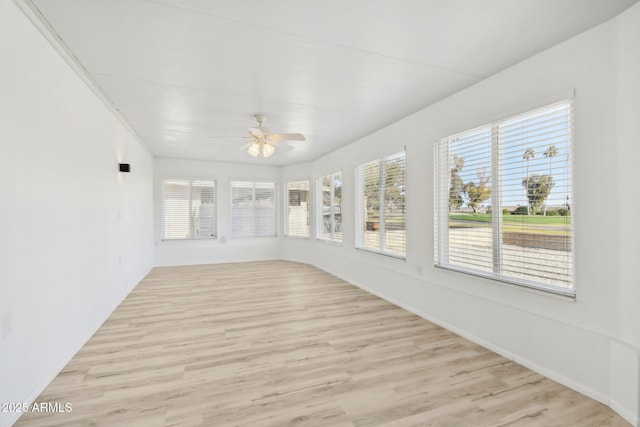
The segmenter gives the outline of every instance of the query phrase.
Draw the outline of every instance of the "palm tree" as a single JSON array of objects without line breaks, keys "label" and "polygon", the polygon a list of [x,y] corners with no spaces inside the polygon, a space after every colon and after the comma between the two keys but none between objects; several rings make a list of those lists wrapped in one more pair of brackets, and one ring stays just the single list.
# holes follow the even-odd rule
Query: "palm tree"
[{"label": "palm tree", "polygon": [[[524,153],[523,158],[527,163],[527,168],[526,179],[530,178],[529,177],[529,161],[535,157],[535,153],[533,149],[531,148],[527,148]],[[527,215],[531,214],[530,213],[529,204],[527,204]]]},{"label": "palm tree", "polygon": [[[552,145],[543,153],[544,157],[548,158],[549,160],[549,175],[551,178],[552,172],[552,158],[557,156],[558,154],[558,150],[556,146]],[[546,203],[545,203],[543,216],[546,216],[547,207]]]}]

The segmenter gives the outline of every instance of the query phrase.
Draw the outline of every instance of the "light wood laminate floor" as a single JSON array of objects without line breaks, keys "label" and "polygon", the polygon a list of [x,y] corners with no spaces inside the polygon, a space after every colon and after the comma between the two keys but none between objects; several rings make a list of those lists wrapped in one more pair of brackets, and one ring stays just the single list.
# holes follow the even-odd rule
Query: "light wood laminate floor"
[{"label": "light wood laminate floor", "polygon": [[154,268],[38,398],[38,402],[71,402],[74,410],[69,413],[27,413],[18,421],[17,426],[63,425],[68,426],[392,426],[630,426],[607,407],[312,266],[282,261],[165,268]]}]

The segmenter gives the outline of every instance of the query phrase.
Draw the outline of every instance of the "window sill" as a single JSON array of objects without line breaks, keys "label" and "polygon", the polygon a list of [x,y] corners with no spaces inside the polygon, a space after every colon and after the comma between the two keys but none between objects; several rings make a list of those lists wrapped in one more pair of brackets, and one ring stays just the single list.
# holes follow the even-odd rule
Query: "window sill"
[{"label": "window sill", "polygon": [[572,300],[576,300],[575,288],[563,288],[556,286],[537,283],[523,279],[510,278],[491,273],[487,273],[463,268],[458,266],[433,264],[436,268],[474,276],[483,278],[502,283],[517,286],[531,290],[561,297]]},{"label": "window sill", "polygon": [[231,236],[230,239],[235,240],[249,239],[253,239],[276,238],[279,236],[275,235],[269,235],[267,236]]},{"label": "window sill", "polygon": [[166,239],[161,239],[162,244],[163,243],[168,242],[175,242],[196,241],[216,241],[219,239],[216,237],[208,237],[206,238],[186,238]]},{"label": "window sill", "polygon": [[332,240],[316,237],[316,241],[317,241],[330,245],[342,247],[343,246],[343,242],[341,241]]},{"label": "window sill", "polygon": [[378,255],[380,255],[399,260],[407,262],[406,261],[406,255],[403,255],[386,252],[374,250],[369,248],[359,247],[355,246],[357,250],[366,252]]}]

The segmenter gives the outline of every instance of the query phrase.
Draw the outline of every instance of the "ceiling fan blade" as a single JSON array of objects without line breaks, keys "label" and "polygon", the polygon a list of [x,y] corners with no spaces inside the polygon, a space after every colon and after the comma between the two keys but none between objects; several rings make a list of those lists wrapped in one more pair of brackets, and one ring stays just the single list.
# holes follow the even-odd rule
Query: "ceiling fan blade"
[{"label": "ceiling fan blade", "polygon": [[208,139],[228,140],[235,140],[246,139],[250,139],[250,137],[246,136],[236,136],[224,137],[210,136],[205,137]]},{"label": "ceiling fan blade", "polygon": [[265,136],[262,129],[256,128],[249,128],[249,131],[252,136],[256,138],[261,139]]},{"label": "ceiling fan blade", "polygon": [[301,134],[298,133],[294,134],[271,134],[269,135],[269,139],[275,141],[306,141],[306,138]]}]

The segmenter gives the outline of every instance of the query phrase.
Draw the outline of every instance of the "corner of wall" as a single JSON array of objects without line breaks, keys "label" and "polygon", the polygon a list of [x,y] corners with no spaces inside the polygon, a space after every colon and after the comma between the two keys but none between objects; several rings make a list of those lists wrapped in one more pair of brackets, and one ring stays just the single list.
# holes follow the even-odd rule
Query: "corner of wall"
[{"label": "corner of wall", "polygon": [[613,410],[617,412],[634,426],[640,426],[640,350],[618,341],[612,340],[610,347],[610,378],[609,405]]}]

